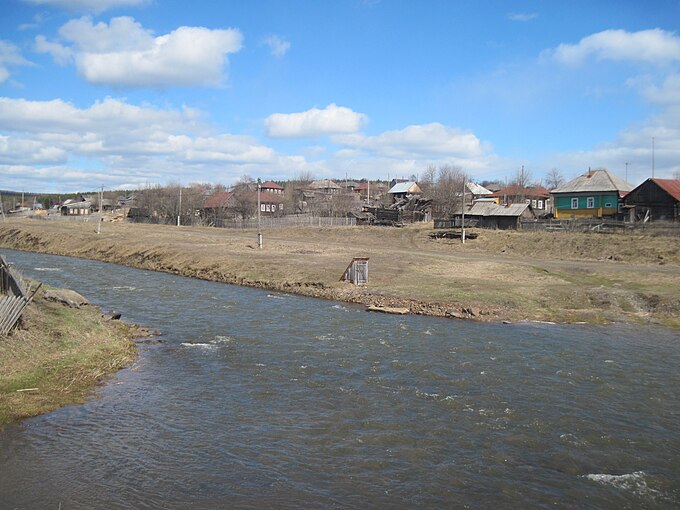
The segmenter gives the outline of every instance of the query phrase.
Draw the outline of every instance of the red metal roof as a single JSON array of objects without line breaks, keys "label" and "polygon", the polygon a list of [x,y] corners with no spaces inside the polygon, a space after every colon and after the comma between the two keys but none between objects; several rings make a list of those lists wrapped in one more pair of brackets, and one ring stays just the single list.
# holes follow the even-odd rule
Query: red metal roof
[{"label": "red metal roof", "polygon": [[680,180],[674,179],[658,179],[654,178],[650,179],[670,195],[677,200],[680,201]]},{"label": "red metal roof", "polygon": [[214,208],[224,207],[229,199],[231,193],[227,192],[216,192],[205,200],[203,207],[207,209]]},{"label": "red metal roof", "polygon": [[283,190],[284,188],[278,184],[275,183],[271,181],[267,181],[261,184],[261,188],[275,189],[279,189]]}]

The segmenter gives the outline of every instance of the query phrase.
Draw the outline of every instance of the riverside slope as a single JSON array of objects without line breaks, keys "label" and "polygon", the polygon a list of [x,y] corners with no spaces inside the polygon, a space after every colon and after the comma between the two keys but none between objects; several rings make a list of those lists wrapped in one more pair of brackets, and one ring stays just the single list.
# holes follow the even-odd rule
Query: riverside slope
[{"label": "riverside slope", "polygon": [[[479,231],[479,238],[463,245],[454,241],[428,239],[431,224],[398,229],[369,227],[304,228],[264,231],[264,249],[258,250],[255,231],[104,222],[101,234],[96,234],[96,222],[49,221],[29,219],[13,219],[0,224],[0,247],[84,258],[215,281],[374,306],[408,308],[411,313],[489,321],[540,320],[562,322],[652,322],[680,328],[680,237],[658,238],[622,235]],[[350,260],[358,256],[370,258],[370,285],[360,288],[338,281]]]}]

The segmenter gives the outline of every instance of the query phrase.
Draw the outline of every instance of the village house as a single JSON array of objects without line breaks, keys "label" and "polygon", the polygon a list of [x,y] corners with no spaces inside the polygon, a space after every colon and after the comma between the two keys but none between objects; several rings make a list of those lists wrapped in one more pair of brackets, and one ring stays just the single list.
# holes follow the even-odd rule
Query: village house
[{"label": "village house", "polygon": [[536,215],[541,216],[546,215],[552,212],[552,202],[550,192],[545,188],[541,186],[528,186],[526,187],[512,184],[507,186],[502,187],[498,190],[486,196],[486,198],[492,198],[496,203],[503,204],[511,204],[526,203],[530,204]]},{"label": "village house", "polygon": [[262,183],[260,187],[261,191],[264,192],[273,194],[278,195],[284,195],[284,188],[278,184],[271,181],[267,181]]},{"label": "village house", "polygon": [[388,195],[392,196],[392,202],[397,202],[401,200],[408,199],[415,195],[421,195],[422,191],[416,182],[412,181],[406,181],[402,182],[398,182],[388,191]]},{"label": "village house", "polygon": [[368,181],[357,186],[354,190],[360,197],[362,201],[369,205],[381,203],[385,197],[388,190],[387,184],[378,181],[372,182]]},{"label": "village house", "polygon": [[493,192],[482,186],[476,183],[472,182],[466,182],[466,190],[469,195],[468,197],[466,193],[466,203],[472,203],[475,201],[490,201],[495,202],[494,198],[490,198],[493,194]]},{"label": "village house", "polygon": [[340,193],[342,188],[337,184],[333,181],[329,179],[325,179],[323,180],[317,180],[310,183],[310,184],[303,188],[304,190],[319,193],[330,195]]},{"label": "village house", "polygon": [[680,222],[680,180],[672,179],[663,179],[649,178],[625,196],[624,207],[628,212],[628,220],[633,221],[652,221],[656,220]]},{"label": "village house", "polygon": [[60,209],[62,216],[84,216],[92,214],[97,209],[93,206],[92,202],[81,195],[78,199],[68,199],[64,201]]},{"label": "village house", "polygon": [[206,198],[201,209],[201,216],[206,219],[210,220],[214,220],[218,218],[223,218],[225,217],[228,204],[231,193],[226,191],[218,191]]},{"label": "village house", "polygon": [[[502,205],[491,202],[475,202],[465,213],[465,225],[484,228],[499,229],[521,229],[521,221],[528,221],[535,220],[536,216],[530,204],[526,203],[519,203]],[[462,213],[459,212],[453,215],[454,224],[460,226],[462,222]],[[448,225],[445,219],[441,228],[449,228],[453,225]]]},{"label": "village house", "polygon": [[632,190],[632,186],[607,170],[601,169],[590,171],[558,187],[550,192],[554,205],[554,216],[559,219],[574,218],[601,218],[605,217],[616,218],[622,214],[622,198]]}]

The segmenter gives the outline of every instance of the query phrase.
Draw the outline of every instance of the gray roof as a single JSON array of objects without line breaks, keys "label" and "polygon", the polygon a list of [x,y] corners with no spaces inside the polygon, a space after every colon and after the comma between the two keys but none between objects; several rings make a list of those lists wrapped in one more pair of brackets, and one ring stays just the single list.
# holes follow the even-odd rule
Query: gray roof
[{"label": "gray roof", "polygon": [[578,193],[620,191],[626,192],[630,191],[635,187],[606,170],[592,170],[562,185],[551,191],[552,194],[563,193]]},{"label": "gray roof", "polygon": [[487,195],[492,194],[492,191],[491,191],[484,187],[478,184],[471,182],[467,182],[466,185],[467,188],[472,194],[477,195]]},{"label": "gray roof", "polygon": [[320,180],[314,181],[307,186],[307,189],[340,189],[340,187],[333,181],[329,179]]},{"label": "gray roof", "polygon": [[394,185],[387,193],[393,194],[398,193],[420,193],[421,191],[419,187],[416,182],[412,181],[405,182],[401,182]]},{"label": "gray roof", "polygon": [[527,203],[517,203],[508,205],[508,206],[496,204],[491,202],[477,202],[465,213],[469,215],[484,216],[503,216],[516,217],[522,215],[529,206]]}]

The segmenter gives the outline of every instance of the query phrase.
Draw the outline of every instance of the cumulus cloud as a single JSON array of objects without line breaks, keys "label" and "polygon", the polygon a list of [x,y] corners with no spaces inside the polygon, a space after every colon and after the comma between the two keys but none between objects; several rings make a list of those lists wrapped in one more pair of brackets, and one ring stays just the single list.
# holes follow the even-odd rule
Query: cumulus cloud
[{"label": "cumulus cloud", "polygon": [[362,149],[393,158],[455,157],[463,159],[481,158],[484,154],[484,148],[482,143],[473,133],[435,123],[420,125],[412,125],[400,130],[388,131],[376,136],[366,136],[359,134],[336,136],[333,140],[348,147]]},{"label": "cumulus cloud", "polygon": [[543,57],[552,58],[561,63],[572,65],[578,65],[590,57],[600,60],[629,61],[643,62],[653,64],[665,64],[672,62],[680,61],[680,37],[671,32],[665,31],[659,28],[634,32],[628,32],[624,30],[607,30],[583,38],[576,44],[561,44],[555,49],[544,52]]},{"label": "cumulus cloud", "polygon": [[272,55],[278,58],[282,57],[287,53],[291,46],[290,42],[275,35],[272,35],[264,39],[263,44],[269,47]]},{"label": "cumulus cloud", "polygon": [[31,65],[31,63],[22,57],[21,52],[18,47],[8,41],[0,40],[0,84],[10,77],[10,72],[9,68],[12,66]]},{"label": "cumulus cloud", "polygon": [[56,42],[48,41],[44,36],[40,35],[35,38],[34,50],[38,53],[43,53],[50,54],[55,62],[60,65],[66,65],[71,60],[73,53],[71,49],[64,46]]},{"label": "cumulus cloud", "polygon": [[241,49],[243,37],[238,29],[213,29],[183,26],[165,35],[157,36],[130,17],[114,17],[108,24],[101,22],[95,24],[89,16],[68,21],[58,30],[62,42],[49,41],[41,35],[36,38],[36,50],[52,54],[58,63],[64,63],[72,56],[79,73],[90,83],[126,87],[211,86],[220,86],[226,79],[225,68],[230,53],[236,53]]},{"label": "cumulus cloud", "polygon": [[[306,163],[303,158],[283,156],[249,136],[224,133],[214,134],[209,126],[205,126],[200,113],[190,109],[170,110],[134,105],[111,97],[82,108],[58,99],[50,101],[37,101],[0,97],[0,174],[4,175],[17,168],[41,166],[74,170],[73,162],[89,161],[96,168],[106,168],[117,184],[180,179],[185,181],[194,175],[196,180],[229,181],[245,173],[267,174],[272,168],[281,169],[303,167]],[[95,183],[93,171],[81,169],[76,172],[83,188],[83,182]],[[64,176],[58,175],[58,181],[69,182]]]},{"label": "cumulus cloud", "polygon": [[512,21],[526,22],[537,18],[539,14],[535,13],[510,13],[509,15],[508,13],[508,18]]},{"label": "cumulus cloud", "polygon": [[141,6],[149,4],[151,0],[24,0],[24,2],[36,5],[49,6],[72,11],[83,12],[99,13],[112,8],[136,6]]},{"label": "cumulus cloud", "polygon": [[669,74],[660,85],[653,83],[652,79],[647,77],[639,78],[635,78],[628,81],[628,84],[639,89],[643,96],[652,103],[663,105],[673,105],[680,106],[680,74]]},{"label": "cumulus cloud", "polygon": [[346,133],[356,133],[367,121],[366,115],[355,112],[348,108],[331,103],[324,109],[313,108],[304,112],[287,114],[277,113],[271,115],[265,119],[265,128],[268,135],[275,138],[299,138]]}]

